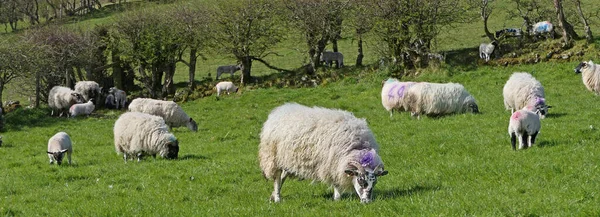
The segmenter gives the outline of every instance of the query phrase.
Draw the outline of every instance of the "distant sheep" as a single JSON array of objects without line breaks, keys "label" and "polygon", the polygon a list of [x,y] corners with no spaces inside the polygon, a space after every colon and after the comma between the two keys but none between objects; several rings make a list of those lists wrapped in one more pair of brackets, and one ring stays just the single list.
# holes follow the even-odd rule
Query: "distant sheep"
[{"label": "distant sheep", "polygon": [[479,49],[479,54],[480,58],[485,60],[487,63],[490,59],[492,54],[493,54],[495,47],[499,46],[497,45],[499,44],[495,41],[493,41],[493,42],[489,44],[485,43],[481,43]]},{"label": "distant sheep", "polygon": [[522,37],[522,31],[521,29],[513,28],[507,28],[505,29],[499,30],[495,32],[495,34],[496,38],[500,38],[501,36],[508,37]]},{"label": "distant sheep", "polygon": [[475,113],[479,113],[479,109],[474,97],[465,89],[463,85],[455,83],[445,83],[445,84],[420,82],[422,83],[414,83],[408,90],[406,94],[406,109],[411,110],[411,115],[419,117],[423,114],[430,116],[437,116],[458,113],[463,113],[468,112]]},{"label": "distant sheep", "polygon": [[548,21],[543,21],[535,24],[533,26],[531,30],[531,35],[537,36],[543,34],[549,34],[551,38],[554,38],[553,24]]},{"label": "distant sheep", "polygon": [[587,89],[591,91],[597,95],[600,95],[600,67],[598,64],[594,64],[591,60],[587,62],[582,62],[575,68],[575,72],[576,74],[581,73],[583,82]]},{"label": "distant sheep", "polygon": [[113,94],[109,94],[106,96],[105,103],[105,108],[110,109],[116,109],[116,102],[115,98]]},{"label": "distant sheep", "polygon": [[61,165],[64,157],[64,154],[67,153],[68,163],[71,164],[71,156],[73,151],[72,146],[72,142],[68,134],[64,132],[59,132],[50,138],[48,142],[48,146],[47,153],[50,160],[50,164],[53,164],[54,161],[56,161],[58,165]]},{"label": "distant sheep", "polygon": [[383,84],[381,95],[382,104],[385,109],[390,113],[390,118],[393,114],[393,110],[395,109],[399,111],[407,111],[407,106],[405,100],[404,101],[407,90],[416,82],[400,82],[396,79],[390,78],[387,80],[382,82]]},{"label": "distant sheep", "polygon": [[337,67],[344,67],[343,54],[339,52],[323,51],[321,55],[320,60],[321,62],[325,62],[328,66],[331,66],[332,62],[335,61],[336,61]]},{"label": "distant sheep", "polygon": [[177,139],[173,134],[168,131],[168,127],[162,118],[157,116],[136,112],[126,112],[119,117],[115,123],[114,128],[114,139],[116,152],[123,154],[123,158],[127,163],[127,159],[137,157],[137,162],[141,161],[144,156],[156,156],[158,153],[162,158],[172,159],[176,159],[179,151],[179,144]]},{"label": "distant sheep", "polygon": [[129,111],[134,112],[140,112],[144,113],[158,116],[163,118],[168,126],[173,127],[178,127],[185,126],[196,133],[198,127],[196,122],[184,112],[182,108],[176,103],[172,101],[165,101],[153,99],[145,98],[136,98],[130,103],[129,107]]},{"label": "distant sheep", "polygon": [[263,175],[270,180],[274,180],[274,190],[271,195],[270,199],[275,202],[280,202],[280,192],[282,184],[288,176],[295,176],[302,179],[310,179],[331,185],[334,189],[333,200],[339,200],[343,191],[354,188],[362,203],[369,203],[372,199],[372,192],[379,176],[388,174],[378,153],[379,148],[365,119],[356,118],[350,112],[316,107],[308,107],[293,103],[288,103],[272,110],[264,124],[260,135],[259,162]]},{"label": "distant sheep", "polygon": [[228,96],[231,92],[236,92],[238,91],[238,87],[233,84],[234,83],[227,81],[223,81],[225,82],[219,82],[215,87],[217,91],[217,97],[220,96],[221,92],[226,92]]},{"label": "distant sheep", "polygon": [[506,110],[510,109],[512,114],[516,109],[526,108],[530,108],[532,112],[536,113],[543,119],[551,106],[546,106],[545,93],[542,84],[530,74],[525,72],[514,72],[504,86],[503,91],[504,103]]},{"label": "distant sheep", "polygon": [[99,84],[93,81],[80,81],[76,83],[74,91],[80,93],[82,96],[84,101],[86,102],[90,100],[91,99],[95,99],[100,93],[100,89],[101,91]]},{"label": "distant sheep", "polygon": [[55,111],[60,117],[64,114],[68,115],[68,110],[73,104],[80,103],[84,103],[82,95],[74,91],[67,87],[55,86],[50,91],[48,97],[48,104],[52,111],[51,115],[54,115]]},{"label": "distant sheep", "polygon": [[95,107],[94,103],[93,102],[93,98],[86,103],[75,104],[70,107],[69,112],[72,118],[78,115],[89,115],[94,111]]},{"label": "distant sheep", "polygon": [[535,142],[536,137],[540,130],[541,126],[540,119],[538,115],[530,111],[526,110],[518,110],[511,115],[509,122],[508,131],[511,141],[512,149],[516,151],[516,144],[517,138],[519,141],[519,149],[525,149],[531,147]]},{"label": "distant sheep", "polygon": [[109,94],[110,94],[114,95],[115,103],[115,108],[117,109],[121,109],[126,107],[127,101],[127,97],[126,92],[115,87],[111,87],[109,90]]},{"label": "distant sheep", "polygon": [[218,80],[222,74],[227,73],[229,73],[233,78],[234,73],[239,70],[243,70],[242,65],[230,65],[226,66],[219,66],[217,69],[216,81],[217,80]]}]

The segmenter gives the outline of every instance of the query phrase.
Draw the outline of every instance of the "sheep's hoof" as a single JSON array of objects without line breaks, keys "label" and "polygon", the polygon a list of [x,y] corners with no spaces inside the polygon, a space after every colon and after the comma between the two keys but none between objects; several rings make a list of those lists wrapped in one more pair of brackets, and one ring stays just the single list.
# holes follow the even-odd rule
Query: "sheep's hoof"
[{"label": "sheep's hoof", "polygon": [[281,199],[280,198],[279,196],[271,195],[270,200],[270,202],[279,203]]}]

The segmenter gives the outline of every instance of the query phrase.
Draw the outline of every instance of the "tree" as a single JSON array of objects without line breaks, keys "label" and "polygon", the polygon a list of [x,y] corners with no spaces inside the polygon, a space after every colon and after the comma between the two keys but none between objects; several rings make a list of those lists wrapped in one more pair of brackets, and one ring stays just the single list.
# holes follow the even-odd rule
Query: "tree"
[{"label": "tree", "polygon": [[364,57],[363,46],[363,36],[372,30],[375,24],[375,20],[373,18],[371,9],[366,3],[370,0],[358,0],[353,2],[351,6],[349,20],[350,25],[354,30],[355,36],[357,39],[357,44],[358,54],[356,60],[356,66],[363,66],[362,62]]},{"label": "tree", "polygon": [[256,60],[269,66],[263,58],[270,54],[273,46],[280,42],[283,36],[284,30],[281,24],[282,22],[276,6],[276,2],[269,0],[226,0],[217,2],[217,7],[212,12],[212,23],[211,28],[214,34],[213,42],[220,53],[231,54],[243,65],[241,83],[244,84],[250,82],[252,62]]},{"label": "tree", "polygon": [[1,43],[0,46],[0,101],[3,101],[3,91],[8,83],[20,77],[24,77],[28,74],[30,70],[29,68],[31,59],[26,55],[30,54],[29,49],[33,49],[25,44],[17,42],[18,43]]},{"label": "tree", "polygon": [[490,32],[488,26],[488,20],[493,11],[493,6],[492,8],[491,4],[495,0],[474,0],[479,3],[481,3],[478,5],[480,9],[480,15],[484,23],[484,29],[485,35],[490,39],[488,40],[492,41],[496,40],[495,35]]},{"label": "tree", "polygon": [[[553,13],[551,9],[546,2],[539,0],[512,0],[516,5],[516,11],[509,11],[509,17],[520,16],[523,20],[523,24],[526,28],[526,33],[531,33],[533,25],[538,22],[550,19]],[[526,34],[527,37],[530,34]],[[515,13],[518,12],[518,14]]]},{"label": "tree", "polygon": [[593,36],[588,20],[589,19],[584,13],[581,8],[581,1],[579,0],[573,0],[573,3],[576,5],[578,14],[581,19],[581,21],[584,26],[584,30],[586,37],[586,41],[589,43],[593,43]]},{"label": "tree", "polygon": [[12,31],[16,31],[17,29],[18,21],[22,20],[22,14],[18,11],[19,5],[19,1],[17,0],[0,0],[0,23],[1,23],[5,24],[5,31],[7,31],[6,24],[10,24],[8,25],[10,26]]}]

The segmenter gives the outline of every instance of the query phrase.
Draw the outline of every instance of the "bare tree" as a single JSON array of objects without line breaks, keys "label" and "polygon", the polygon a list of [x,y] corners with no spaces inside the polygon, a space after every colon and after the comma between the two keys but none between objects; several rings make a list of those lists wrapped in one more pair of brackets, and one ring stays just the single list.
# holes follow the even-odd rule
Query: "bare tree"
[{"label": "bare tree", "polygon": [[589,19],[584,13],[582,10],[581,5],[581,1],[579,0],[573,0],[573,3],[576,5],[578,14],[581,19],[581,21],[584,26],[584,30],[586,38],[586,40],[588,43],[592,43],[594,39],[593,40],[593,35],[588,21]]},{"label": "bare tree", "polygon": [[18,11],[20,3],[19,0],[0,0],[0,23],[6,24],[5,25],[5,30],[7,33],[8,29],[6,26],[8,24],[13,32],[17,30],[18,23],[21,19],[22,21],[23,14]]},{"label": "bare tree", "polygon": [[358,54],[356,60],[356,66],[362,66],[363,58],[364,58],[363,39],[364,35],[371,31],[375,24],[375,20],[373,18],[371,8],[366,3],[370,0],[355,0],[351,6],[351,12],[349,12],[349,24],[354,30],[357,43]]},{"label": "bare tree", "polygon": [[565,44],[570,44],[572,39],[574,39],[578,38],[578,34],[574,31],[573,26],[569,23],[567,21],[565,17],[563,9],[562,0],[553,0],[559,25],[562,29],[562,39]]},{"label": "bare tree", "polygon": [[491,6],[494,0],[475,0],[476,1],[480,9],[480,15],[483,21],[484,25],[484,29],[485,35],[490,39],[488,40],[492,41],[496,40],[494,34],[489,31],[488,24],[488,20],[493,11],[493,6]]}]

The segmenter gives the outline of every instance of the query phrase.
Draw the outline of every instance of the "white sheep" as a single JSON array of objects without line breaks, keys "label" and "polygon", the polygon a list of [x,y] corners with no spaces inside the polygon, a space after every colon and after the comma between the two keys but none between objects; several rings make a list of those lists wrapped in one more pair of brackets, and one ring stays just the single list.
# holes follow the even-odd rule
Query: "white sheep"
[{"label": "white sheep", "polygon": [[85,101],[89,101],[89,99],[93,99],[97,97],[100,93],[100,88],[99,84],[93,81],[80,81],[76,83],[74,91],[80,93]]},{"label": "white sheep", "polygon": [[57,112],[59,116],[66,114],[68,115],[68,110],[73,104],[80,103],[84,103],[82,95],[74,91],[67,87],[58,86],[54,86],[50,91],[48,95],[48,104],[52,111],[51,115],[54,115],[54,112]]},{"label": "white sheep", "polygon": [[78,115],[89,115],[94,111],[95,107],[95,106],[93,102],[93,98],[86,103],[81,103],[72,105],[69,110],[71,117],[74,117]]},{"label": "white sheep", "polygon": [[540,82],[530,74],[525,72],[514,72],[504,86],[503,91],[504,103],[506,110],[510,109],[513,114],[515,110],[528,107],[532,109],[531,111],[538,114],[543,119],[551,106],[546,106],[545,94],[544,89]]},{"label": "white sheep", "polygon": [[168,126],[173,127],[178,127],[185,126],[196,133],[198,127],[196,122],[184,112],[182,108],[176,103],[172,101],[167,101],[145,98],[136,98],[130,103],[129,107],[129,111],[134,112],[140,112],[158,116],[163,118]]},{"label": "white sheep", "polygon": [[587,62],[582,62],[575,68],[575,72],[576,74],[581,73],[583,82],[587,89],[591,91],[597,95],[600,95],[600,67],[598,64],[594,64],[591,60]]},{"label": "white sheep", "polygon": [[465,89],[463,85],[455,83],[446,83],[442,84],[438,83],[419,82],[412,85],[406,93],[406,110],[411,111],[411,115],[420,118],[420,115],[425,114],[429,116],[437,116],[456,113],[463,113],[468,112],[475,113],[479,113],[479,109],[474,97]]},{"label": "white sheep", "polygon": [[513,28],[507,28],[505,29],[499,30],[495,32],[495,34],[496,38],[500,38],[501,36],[510,37],[517,37],[521,38],[522,36],[522,31],[521,29]]},{"label": "white sheep", "polygon": [[220,66],[217,68],[217,72],[216,79],[218,80],[222,74],[227,73],[229,73],[233,78],[234,73],[239,70],[241,70],[243,69],[242,65],[237,64],[239,65],[234,65]]},{"label": "white sheep", "polygon": [[50,138],[48,142],[48,146],[47,153],[50,160],[51,165],[55,160],[58,165],[61,165],[65,153],[67,153],[68,163],[71,164],[71,156],[73,151],[72,146],[72,142],[68,134],[64,132],[59,132]]},{"label": "white sheep", "polygon": [[498,44],[496,41],[493,41],[489,44],[485,43],[481,43],[479,49],[479,54],[480,58],[485,60],[487,62],[490,60],[491,56],[494,51],[495,47],[499,45]]},{"label": "white sheep", "polygon": [[332,62],[335,61],[336,61],[337,67],[343,67],[344,65],[343,58],[344,58],[342,53],[338,52],[327,51],[323,51],[321,55],[320,60],[321,62],[325,62],[328,66],[331,66]]},{"label": "white sheep", "polygon": [[531,35],[537,36],[541,34],[545,34],[545,33],[549,34],[551,38],[554,38],[553,24],[548,21],[543,21],[535,24],[533,26],[531,30]]},{"label": "white sheep", "polygon": [[116,109],[125,108],[125,107],[127,103],[127,97],[126,92],[115,87],[111,87],[109,90],[109,94],[113,94],[114,95],[115,103],[115,107]]},{"label": "white sheep", "polygon": [[509,122],[508,131],[511,141],[512,149],[516,151],[516,140],[519,139],[519,149],[525,149],[531,147],[535,142],[536,137],[540,130],[541,126],[540,119],[537,114],[532,112],[527,109],[523,109],[515,112],[511,115]]},{"label": "white sheep", "polygon": [[234,83],[227,81],[223,81],[225,82],[219,82],[215,87],[217,91],[217,97],[220,96],[221,92],[226,92],[228,96],[231,92],[236,92],[238,91],[238,87],[233,84]]},{"label": "white sheep", "polygon": [[401,111],[407,111],[406,106],[405,96],[408,89],[416,82],[401,82],[396,79],[390,78],[387,80],[382,82],[383,86],[382,87],[381,96],[382,104],[385,109],[390,112],[390,118],[392,115],[394,109]]},{"label": "white sheep", "polygon": [[151,155],[155,157],[157,153],[162,157],[168,159],[176,159],[179,151],[179,144],[177,139],[173,134],[168,131],[168,127],[162,118],[157,116],[136,112],[126,112],[119,117],[115,123],[114,128],[114,140],[117,153],[122,153],[125,161],[129,158],[137,157],[138,163],[145,156]]},{"label": "white sheep", "polygon": [[378,145],[368,127],[365,119],[356,118],[350,112],[316,107],[308,107],[293,103],[288,103],[274,109],[269,115],[267,120],[264,124],[260,135],[259,156],[259,162],[264,177],[270,180],[274,180],[274,190],[271,195],[270,199],[275,202],[279,202],[281,187],[287,176],[295,176],[301,179],[309,179],[331,185],[334,189],[333,200],[339,200],[343,191],[354,188],[363,203],[371,202],[372,192],[379,176],[385,175],[389,172],[384,170],[384,166],[378,154]]}]

